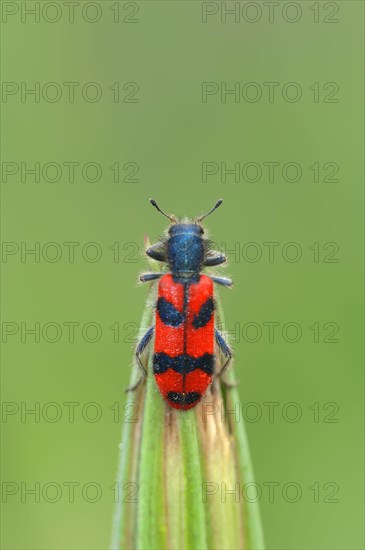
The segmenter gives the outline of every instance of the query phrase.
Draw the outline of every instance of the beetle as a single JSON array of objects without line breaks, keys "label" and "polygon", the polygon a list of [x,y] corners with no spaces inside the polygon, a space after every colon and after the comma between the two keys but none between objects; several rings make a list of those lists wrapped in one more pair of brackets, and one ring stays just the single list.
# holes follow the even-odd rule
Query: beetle
[{"label": "beetle", "polygon": [[[153,259],[166,264],[168,268],[165,272],[147,272],[140,275],[141,282],[159,281],[158,286],[154,325],[150,327],[137,345],[135,356],[143,375],[130,390],[134,390],[148,373],[141,360],[141,355],[154,336],[153,372],[160,392],[167,403],[174,408],[184,410],[192,408],[200,401],[213,379],[213,375],[221,376],[232,360],[232,351],[214,322],[214,284],[232,288],[232,279],[219,276],[210,276],[201,272],[206,267],[214,267],[226,262],[226,256],[218,251],[212,249],[211,243],[205,236],[201,222],[221,205],[223,200],[219,199],[211,210],[205,214],[194,219],[178,219],[174,216],[166,214],[158,205],[154,199],[150,199],[150,203],[171,222],[167,235],[146,250],[146,254]],[[215,373],[216,356],[213,349],[215,341],[225,358],[225,362],[219,373]]]}]

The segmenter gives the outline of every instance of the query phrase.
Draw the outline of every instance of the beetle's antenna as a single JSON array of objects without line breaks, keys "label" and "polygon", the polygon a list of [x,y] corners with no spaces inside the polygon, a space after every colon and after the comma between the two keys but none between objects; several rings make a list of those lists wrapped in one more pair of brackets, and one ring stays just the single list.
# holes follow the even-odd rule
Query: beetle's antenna
[{"label": "beetle's antenna", "polygon": [[223,199],[219,199],[215,205],[210,211],[203,215],[197,218],[196,222],[200,222],[215,211],[223,202]]},{"label": "beetle's antenna", "polygon": [[158,205],[156,201],[152,198],[150,198],[150,203],[162,214],[166,217],[173,223],[177,223],[177,222],[176,218],[172,215],[169,215],[164,212]]}]

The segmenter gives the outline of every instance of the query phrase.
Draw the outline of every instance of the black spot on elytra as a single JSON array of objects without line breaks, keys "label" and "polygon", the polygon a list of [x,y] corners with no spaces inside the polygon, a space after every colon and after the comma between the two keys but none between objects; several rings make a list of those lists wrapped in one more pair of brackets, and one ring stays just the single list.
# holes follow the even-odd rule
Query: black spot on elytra
[{"label": "black spot on elytra", "polygon": [[212,316],[214,309],[214,302],[212,297],[209,297],[206,301],[201,307],[197,315],[195,315],[192,324],[193,327],[197,329],[203,327],[208,323]]},{"label": "black spot on elytra", "polygon": [[153,357],[153,368],[154,374],[161,374],[170,369],[182,375],[191,373],[197,369],[200,369],[208,375],[213,375],[214,357],[212,354],[206,353],[201,356],[196,358],[185,354],[182,354],[176,357],[172,357],[162,352],[158,353],[155,353]]},{"label": "black spot on elytra", "polygon": [[201,394],[198,392],[191,392],[184,394],[185,393],[175,392],[168,392],[166,397],[170,402],[183,406],[190,405],[196,402],[201,398]]},{"label": "black spot on elytra", "polygon": [[177,327],[182,323],[184,319],[184,315],[176,309],[174,305],[162,297],[158,297],[157,310],[163,323],[168,326]]}]

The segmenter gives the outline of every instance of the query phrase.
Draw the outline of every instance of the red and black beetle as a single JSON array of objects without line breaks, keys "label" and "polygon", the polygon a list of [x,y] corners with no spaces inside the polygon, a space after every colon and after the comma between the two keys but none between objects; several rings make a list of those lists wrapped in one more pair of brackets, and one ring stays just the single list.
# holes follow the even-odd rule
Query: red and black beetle
[{"label": "red and black beetle", "polygon": [[[232,357],[232,351],[214,322],[214,283],[228,287],[232,287],[232,281],[226,277],[202,275],[202,268],[220,265],[226,261],[226,256],[212,249],[210,243],[204,236],[204,230],[201,224],[202,220],[216,210],[222,203],[221,198],[208,213],[193,220],[189,219],[178,220],[175,216],[168,215],[160,209],[155,200],[150,199],[151,204],[172,222],[167,236],[146,250],[146,254],[155,260],[166,263],[169,269],[161,273],[153,272],[140,274],[140,281],[147,282],[159,279],[157,300],[154,325],[149,328],[138,344],[136,351],[136,359],[144,374],[147,374],[140,356],[155,334],[153,362],[153,372],[160,391],[163,397],[171,407],[184,410],[194,407],[199,401],[211,383],[214,375],[221,375],[228,365]],[[215,373],[216,356],[214,350],[215,341],[225,357],[226,361],[219,373]]]}]

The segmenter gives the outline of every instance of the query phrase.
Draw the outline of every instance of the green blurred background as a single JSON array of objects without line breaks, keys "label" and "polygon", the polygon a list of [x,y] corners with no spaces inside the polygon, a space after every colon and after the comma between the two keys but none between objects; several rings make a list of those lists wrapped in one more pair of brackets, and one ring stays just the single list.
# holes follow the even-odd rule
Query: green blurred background
[{"label": "green blurred background", "polygon": [[[2,421],[3,548],[76,549],[105,548],[109,546],[118,449],[126,399],[123,389],[129,382],[135,332],[144,307],[147,289],[136,285],[137,275],[146,265],[142,255],[144,234],[155,240],[167,224],[147,203],[152,195],[164,209],[180,215],[195,215],[209,209],[220,196],[226,203],[207,223],[216,242],[231,251],[228,272],[236,282],[234,292],[221,292],[244,405],[241,415],[255,420],[246,423],[257,481],[262,489],[261,510],[268,549],[363,549],[363,470],[362,277],[363,29],[363,2],[280,2],[273,15],[266,4],[242,2],[238,16],[224,16],[222,3],[144,1],[136,3],[102,2],[74,4],[73,22],[65,2],[40,2],[39,17],[25,14],[35,2],[2,2],[3,158],[3,314]],[[263,93],[257,102],[231,96],[221,101],[221,82],[231,89],[236,81],[251,98],[256,89]],[[222,177],[221,164],[242,166],[244,175]],[[202,82],[215,82],[218,92],[202,101]],[[283,90],[293,97],[294,87],[284,88],[291,81],[303,94],[296,103],[283,99]],[[206,161],[218,171],[202,182],[202,164]],[[303,175],[296,182],[290,167],[281,172],[286,163],[297,163]],[[39,179],[24,171],[23,162],[29,168],[40,162]],[[40,83],[39,99],[21,92]],[[39,323],[39,342],[24,330]],[[70,102],[66,82],[76,82],[74,102]],[[268,162],[280,163],[271,182],[268,176]],[[40,247],[40,256],[24,255],[24,247]],[[68,497],[69,482],[76,482],[74,503]],[[40,500],[24,491],[38,484]],[[69,162],[76,162],[74,182],[68,175]],[[297,342],[288,342],[299,325],[302,334]],[[267,82],[278,82],[271,102]],[[268,242],[279,243],[270,262]],[[268,483],[277,484],[273,501],[269,498]],[[270,343],[268,324],[279,323]],[[288,502],[298,489],[302,493],[297,503]],[[69,336],[70,323],[76,323],[73,344]],[[101,90],[100,100],[91,102],[95,89]],[[74,262],[69,259],[70,241],[74,243]],[[39,406],[39,418],[25,412]],[[270,419],[268,403],[274,403],[275,416]],[[70,402],[78,403],[70,422]],[[108,167],[119,163],[119,176]],[[257,164],[263,174],[254,181]],[[203,23],[202,10],[212,11]],[[297,249],[302,258],[291,262]]]}]

